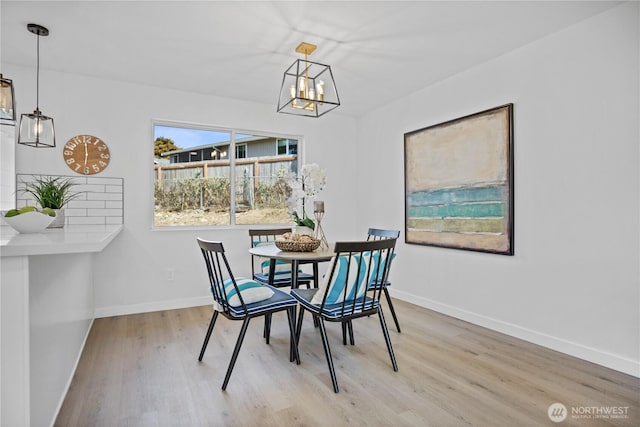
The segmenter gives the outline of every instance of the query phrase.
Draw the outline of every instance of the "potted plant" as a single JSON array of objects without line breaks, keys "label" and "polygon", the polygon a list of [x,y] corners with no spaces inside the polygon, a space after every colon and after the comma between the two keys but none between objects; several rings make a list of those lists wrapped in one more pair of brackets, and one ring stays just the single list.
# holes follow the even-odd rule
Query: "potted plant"
[{"label": "potted plant", "polygon": [[60,228],[64,226],[65,218],[63,207],[70,201],[76,198],[80,193],[70,191],[75,184],[70,178],[54,177],[38,177],[34,176],[34,181],[30,182],[22,182],[25,186],[24,192],[32,195],[41,208],[49,208],[54,210],[56,214],[55,220],[50,224],[48,228]]},{"label": "potted plant", "polygon": [[291,190],[291,195],[287,200],[287,206],[294,222],[296,226],[294,230],[297,234],[304,234],[313,235],[315,224],[313,220],[307,216],[306,207],[306,198],[314,199],[319,192],[323,189],[326,184],[326,171],[321,169],[319,165],[314,163],[301,166],[299,175],[293,174],[289,177],[288,184]]}]

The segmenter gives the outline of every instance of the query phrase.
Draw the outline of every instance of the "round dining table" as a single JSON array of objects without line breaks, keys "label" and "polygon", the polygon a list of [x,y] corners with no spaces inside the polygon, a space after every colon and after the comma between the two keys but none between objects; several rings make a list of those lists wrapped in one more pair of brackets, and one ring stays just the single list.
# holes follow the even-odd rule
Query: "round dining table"
[{"label": "round dining table", "polygon": [[318,263],[323,262],[330,261],[335,254],[333,244],[329,244],[329,248],[319,248],[313,251],[307,252],[300,252],[282,251],[273,244],[267,244],[254,247],[249,249],[249,252],[254,255],[270,259],[269,280],[269,284],[273,284],[276,260],[279,260],[291,263],[291,278],[292,288],[298,288],[298,271],[301,264],[313,264],[314,286],[318,287]]}]

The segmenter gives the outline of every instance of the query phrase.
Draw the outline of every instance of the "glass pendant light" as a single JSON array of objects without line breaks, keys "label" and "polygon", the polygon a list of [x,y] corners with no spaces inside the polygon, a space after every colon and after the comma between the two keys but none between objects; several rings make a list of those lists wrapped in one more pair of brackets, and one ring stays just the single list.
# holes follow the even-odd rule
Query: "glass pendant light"
[{"label": "glass pendant light", "polygon": [[39,42],[40,36],[48,36],[49,30],[41,25],[35,24],[27,24],[27,30],[37,36],[37,70],[36,103],[36,110],[31,114],[22,114],[21,117],[18,138],[18,143],[34,147],[55,147],[55,134],[53,118],[43,115],[39,109]]},{"label": "glass pendant light", "polygon": [[16,120],[14,87],[12,80],[5,78],[0,72],[0,125],[9,125],[14,126]]}]

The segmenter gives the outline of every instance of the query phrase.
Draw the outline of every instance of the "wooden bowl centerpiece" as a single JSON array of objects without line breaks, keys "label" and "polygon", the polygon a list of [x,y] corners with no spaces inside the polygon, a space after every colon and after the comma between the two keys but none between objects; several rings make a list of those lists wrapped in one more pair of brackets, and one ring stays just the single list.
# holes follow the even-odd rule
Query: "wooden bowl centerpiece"
[{"label": "wooden bowl centerpiece", "polygon": [[291,252],[310,252],[316,250],[320,245],[321,241],[310,236],[291,233],[286,233],[280,238],[275,240],[276,247],[282,251]]}]

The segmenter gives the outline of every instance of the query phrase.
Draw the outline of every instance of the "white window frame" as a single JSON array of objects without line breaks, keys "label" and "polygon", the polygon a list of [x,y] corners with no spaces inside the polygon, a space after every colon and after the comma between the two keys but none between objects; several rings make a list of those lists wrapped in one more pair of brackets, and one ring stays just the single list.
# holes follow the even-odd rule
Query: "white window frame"
[{"label": "white window frame", "polygon": [[[154,215],[155,199],[154,190],[155,182],[154,169],[150,169],[151,179],[151,187],[149,192],[151,200],[151,229],[155,231],[165,231],[211,229],[246,229],[264,226],[283,226],[288,224],[236,224],[236,213],[235,209],[236,203],[235,189],[236,181],[235,165],[236,155],[235,157],[236,149],[235,140],[236,134],[245,135],[256,135],[275,138],[276,140],[283,139],[293,139],[297,140],[297,162],[298,170],[304,163],[304,136],[284,133],[275,133],[267,131],[260,131],[197,123],[165,120],[163,119],[152,119],[150,128],[151,130],[149,139],[151,146],[149,150],[152,166],[153,164],[153,144],[155,140],[155,126],[180,127],[182,128],[204,130],[230,133],[230,143],[228,151],[228,157],[230,164],[230,174],[229,178],[231,183],[230,205],[230,224],[220,225],[188,225],[166,226],[156,226],[154,223]],[[230,152],[235,154],[231,157],[229,156]],[[276,156],[277,154],[277,144],[276,146]]]}]

